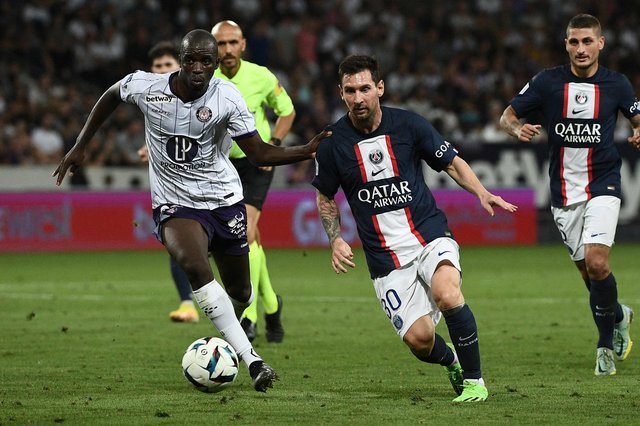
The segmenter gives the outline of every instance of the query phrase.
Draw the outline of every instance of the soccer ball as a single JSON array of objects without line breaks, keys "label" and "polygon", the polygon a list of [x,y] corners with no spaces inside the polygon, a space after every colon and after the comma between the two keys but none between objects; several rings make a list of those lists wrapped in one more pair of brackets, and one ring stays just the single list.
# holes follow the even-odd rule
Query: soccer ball
[{"label": "soccer ball", "polygon": [[189,345],[182,359],[182,367],[185,378],[197,389],[203,392],[219,392],[230,386],[237,376],[239,365],[238,357],[233,347],[223,339],[215,337],[203,337],[195,341]]}]

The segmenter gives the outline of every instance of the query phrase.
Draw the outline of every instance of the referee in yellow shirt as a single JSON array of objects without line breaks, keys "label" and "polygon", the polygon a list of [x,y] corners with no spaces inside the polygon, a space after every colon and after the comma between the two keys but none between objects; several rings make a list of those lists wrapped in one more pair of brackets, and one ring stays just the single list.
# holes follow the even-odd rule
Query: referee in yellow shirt
[{"label": "referee in yellow shirt", "polygon": [[[214,76],[234,83],[244,98],[250,111],[254,114],[256,127],[262,139],[267,143],[279,145],[290,130],[295,117],[295,110],[291,99],[274,74],[267,68],[241,59],[246,47],[246,42],[241,28],[233,21],[225,20],[214,25],[211,32],[218,42],[218,55],[220,62]],[[258,312],[257,305],[258,298],[262,299],[265,315],[266,339],[270,342],[281,342],[285,334],[281,323],[282,299],[272,288],[266,264],[266,258],[260,239],[258,224],[262,208],[272,181],[274,172],[272,167],[255,167],[248,160],[243,152],[234,142],[231,150],[230,157],[240,176],[242,182],[247,213],[250,271],[254,293],[254,298],[250,306],[245,310],[241,323],[250,341],[256,337]],[[278,117],[272,132],[264,107],[270,107]]]}]

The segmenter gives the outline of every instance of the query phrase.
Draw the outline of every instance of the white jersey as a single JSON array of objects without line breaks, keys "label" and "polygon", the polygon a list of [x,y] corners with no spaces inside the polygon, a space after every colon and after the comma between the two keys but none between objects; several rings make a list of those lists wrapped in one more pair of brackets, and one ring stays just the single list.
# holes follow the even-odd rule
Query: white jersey
[{"label": "white jersey", "polygon": [[232,140],[257,133],[253,116],[249,111],[240,93],[233,84],[213,77],[204,96],[186,103],[171,92],[169,81],[172,76],[177,77],[176,73],[158,74],[137,71],[123,78],[120,85],[120,95],[123,101],[137,105],[144,115],[146,142],[149,152],[149,172],[153,209],[165,203],[204,210],[210,210],[234,204],[244,199],[240,178],[228,157]]}]

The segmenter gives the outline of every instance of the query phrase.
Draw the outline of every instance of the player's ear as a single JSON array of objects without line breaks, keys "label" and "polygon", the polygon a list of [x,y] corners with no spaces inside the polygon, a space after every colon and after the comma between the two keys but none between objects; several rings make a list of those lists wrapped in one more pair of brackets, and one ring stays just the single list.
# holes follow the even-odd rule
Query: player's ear
[{"label": "player's ear", "polygon": [[344,101],[343,90],[342,86],[339,84],[338,86],[340,98]]},{"label": "player's ear", "polygon": [[380,80],[377,85],[378,92],[378,96],[379,98],[383,96],[385,88],[384,85],[384,81],[382,80]]}]

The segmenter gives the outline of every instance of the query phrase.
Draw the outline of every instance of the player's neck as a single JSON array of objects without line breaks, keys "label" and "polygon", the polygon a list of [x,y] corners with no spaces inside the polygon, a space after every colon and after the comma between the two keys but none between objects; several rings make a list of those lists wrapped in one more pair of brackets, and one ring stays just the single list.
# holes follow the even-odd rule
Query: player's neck
[{"label": "player's neck", "polygon": [[220,69],[223,75],[229,79],[231,79],[235,77],[239,70],[242,62],[243,61],[239,60],[236,66],[229,68],[220,67]]},{"label": "player's neck", "polygon": [[360,132],[364,134],[368,134],[372,133],[378,129],[381,123],[382,115],[381,109],[375,113],[365,119],[361,120],[354,118],[352,114],[348,112],[348,117],[354,127]]},{"label": "player's neck", "polygon": [[599,66],[598,62],[596,62],[586,68],[579,68],[575,67],[572,63],[571,67],[571,71],[576,77],[583,78],[590,78],[594,76],[597,72]]},{"label": "player's neck", "polygon": [[171,92],[175,94],[181,101],[185,103],[193,101],[199,98],[207,91],[208,85],[203,88],[203,89],[196,92],[189,89],[188,85],[183,82],[180,77],[180,73],[176,73],[170,77],[169,85],[170,85]]}]

